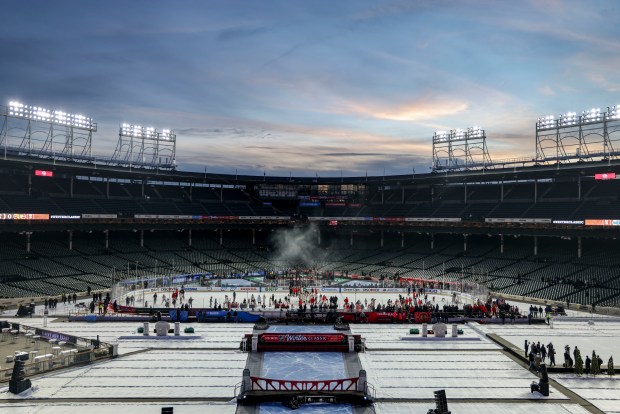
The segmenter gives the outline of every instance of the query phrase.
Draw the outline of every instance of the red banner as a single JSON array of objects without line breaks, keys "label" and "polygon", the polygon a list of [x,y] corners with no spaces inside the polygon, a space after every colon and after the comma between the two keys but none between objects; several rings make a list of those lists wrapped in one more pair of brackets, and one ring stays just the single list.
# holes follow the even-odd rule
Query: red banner
[{"label": "red banner", "polygon": [[414,314],[414,318],[416,323],[430,323],[431,321],[431,312],[415,312]]},{"label": "red banner", "polygon": [[52,177],[53,177],[53,171],[39,170],[35,170],[35,176]]},{"label": "red banner", "polygon": [[318,343],[316,342],[325,343],[341,343],[346,342],[346,336],[342,334],[299,334],[262,334],[259,338],[260,342],[277,343]]},{"label": "red banner", "polygon": [[616,179],[616,173],[599,173],[595,174],[595,180],[605,180]]}]

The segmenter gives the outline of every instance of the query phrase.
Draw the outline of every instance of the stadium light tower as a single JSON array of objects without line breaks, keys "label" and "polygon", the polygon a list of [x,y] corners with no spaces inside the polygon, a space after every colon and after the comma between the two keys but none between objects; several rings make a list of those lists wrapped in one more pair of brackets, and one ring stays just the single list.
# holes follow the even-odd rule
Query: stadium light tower
[{"label": "stadium light tower", "polygon": [[449,131],[436,131],[433,137],[433,171],[446,170],[453,170],[477,168],[484,168],[491,165],[491,159],[486,144],[486,137],[485,132],[481,127],[476,126],[465,129],[457,129]]},{"label": "stadium light tower", "polygon": [[162,129],[160,133],[155,127],[146,127],[124,123],[119,127],[119,139],[115,151],[111,160],[112,164],[144,167],[142,168],[173,169],[175,166],[176,136],[170,129]]},{"label": "stadium light tower", "polygon": [[92,133],[97,131],[97,124],[89,117],[79,114],[74,114],[59,110],[51,110],[43,107],[27,105],[16,101],[10,101],[0,115],[3,121],[0,131],[0,143],[6,152],[11,151],[27,155],[75,160],[90,160],[92,156]]},{"label": "stadium light tower", "polygon": [[620,105],[608,107],[606,112],[602,112],[601,108],[593,108],[582,112],[581,117],[575,112],[568,112],[557,117],[551,115],[538,119],[536,126],[536,162],[543,163],[553,162],[558,164],[562,161],[575,159],[582,160],[608,159],[620,155],[620,153],[614,150],[614,144],[618,145],[615,133],[620,131]]}]

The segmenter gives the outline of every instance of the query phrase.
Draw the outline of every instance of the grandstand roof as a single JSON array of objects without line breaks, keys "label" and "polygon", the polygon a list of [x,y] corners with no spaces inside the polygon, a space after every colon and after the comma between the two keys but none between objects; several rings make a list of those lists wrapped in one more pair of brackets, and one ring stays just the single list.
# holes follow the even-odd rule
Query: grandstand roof
[{"label": "grandstand roof", "polygon": [[274,184],[294,184],[301,185],[324,184],[377,184],[404,183],[409,182],[434,184],[512,180],[527,180],[556,178],[564,176],[592,176],[596,173],[609,172],[620,173],[620,160],[613,159],[602,161],[564,163],[548,165],[532,165],[517,167],[461,171],[451,171],[378,176],[334,177],[315,176],[311,177],[291,176],[243,175],[206,173],[186,171],[168,171],[122,167],[106,165],[63,161],[33,157],[8,155],[0,161],[0,168],[11,169],[28,169],[45,168],[67,174],[129,179],[196,182],[220,183],[225,185],[269,183]]}]

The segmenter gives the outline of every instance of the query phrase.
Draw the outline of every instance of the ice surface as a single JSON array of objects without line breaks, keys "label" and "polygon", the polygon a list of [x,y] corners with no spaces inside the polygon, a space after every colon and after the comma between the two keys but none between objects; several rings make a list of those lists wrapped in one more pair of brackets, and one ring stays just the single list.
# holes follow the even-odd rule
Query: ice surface
[{"label": "ice surface", "polygon": [[340,331],[335,330],[332,325],[319,325],[305,326],[283,325],[274,325],[268,327],[267,332],[280,333],[335,333]]},{"label": "ice surface", "polygon": [[343,357],[342,353],[330,352],[301,352],[297,353],[293,352],[272,352],[264,354],[261,377],[273,379],[302,380],[313,380],[336,379],[345,378],[345,370]]},{"label": "ice surface", "polygon": [[[296,414],[312,413],[313,414],[352,414],[353,412],[352,407],[348,404],[313,404],[301,405],[300,408],[295,410]],[[286,407],[279,403],[266,403],[260,404],[260,408],[257,414],[290,414],[291,410],[290,408]]]}]

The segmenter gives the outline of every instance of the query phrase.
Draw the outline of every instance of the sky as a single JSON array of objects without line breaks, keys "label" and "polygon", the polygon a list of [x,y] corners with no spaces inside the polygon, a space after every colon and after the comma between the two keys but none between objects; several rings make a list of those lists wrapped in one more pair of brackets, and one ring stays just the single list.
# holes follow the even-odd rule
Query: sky
[{"label": "sky", "polygon": [[119,126],[124,123],[173,129],[177,136],[177,163],[180,170],[226,173],[307,176],[426,173],[432,164],[432,139],[434,131],[480,126],[485,130],[491,159],[535,156],[535,122],[541,116],[620,104],[620,1],[385,0],[143,1],[4,0],[2,6],[0,84],[0,105],[13,101],[90,116],[99,124],[92,143],[94,155],[111,156],[117,143]]}]

